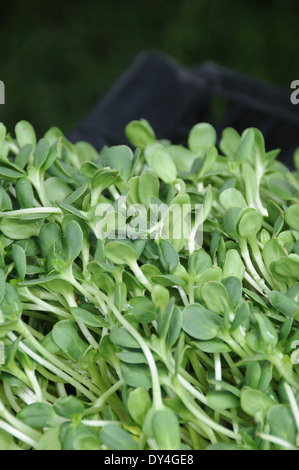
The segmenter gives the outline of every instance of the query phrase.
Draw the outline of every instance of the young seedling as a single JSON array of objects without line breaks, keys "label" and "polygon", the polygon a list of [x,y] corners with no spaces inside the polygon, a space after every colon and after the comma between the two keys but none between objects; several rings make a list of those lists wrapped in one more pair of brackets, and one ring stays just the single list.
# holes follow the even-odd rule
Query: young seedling
[{"label": "young seedling", "polygon": [[298,449],[299,415],[298,325],[299,317],[299,217],[298,151],[295,155],[296,171],[292,173],[276,159],[279,150],[267,151],[259,129],[247,129],[240,135],[232,128],[224,129],[218,147],[215,129],[208,123],[195,124],[187,139],[188,148],[157,138],[149,123],[142,119],[128,124],[125,133],[135,150],[125,145],[105,147],[99,152],[85,142],[71,144],[59,129],[51,128],[39,141],[31,124],[25,121],[17,123],[14,137],[0,123],[0,450],[166,450],[181,451],[210,449],[233,450],[263,450]]}]

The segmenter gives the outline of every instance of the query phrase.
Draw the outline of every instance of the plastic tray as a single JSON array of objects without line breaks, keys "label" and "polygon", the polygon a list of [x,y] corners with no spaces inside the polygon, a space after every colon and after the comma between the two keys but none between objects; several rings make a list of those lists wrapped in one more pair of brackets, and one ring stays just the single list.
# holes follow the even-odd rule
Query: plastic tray
[{"label": "plastic tray", "polygon": [[212,62],[206,62],[192,69],[184,68],[168,57],[160,53],[152,52],[144,52],[136,57],[127,70],[107,93],[68,135],[71,141],[86,140],[100,150],[103,145],[114,145],[126,142],[124,131],[126,125],[130,120],[143,118],[147,119],[154,129],[158,138],[167,138],[175,142],[184,142],[191,127],[198,122],[204,121],[214,124],[219,138],[223,128],[230,126],[241,132],[248,127],[258,127],[265,136],[267,149],[282,148],[280,160],[292,169],[292,154],[299,145],[299,109],[289,101],[291,92],[220,66]]}]

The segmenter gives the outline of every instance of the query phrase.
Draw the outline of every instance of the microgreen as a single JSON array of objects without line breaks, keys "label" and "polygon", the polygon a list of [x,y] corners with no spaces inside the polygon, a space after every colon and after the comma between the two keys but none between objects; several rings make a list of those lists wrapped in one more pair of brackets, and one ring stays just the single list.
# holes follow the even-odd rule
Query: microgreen
[{"label": "microgreen", "polygon": [[299,197],[298,170],[293,173],[275,159],[280,151],[267,151],[263,136],[257,128],[246,129],[240,136],[233,128],[224,129],[218,147],[215,129],[209,123],[199,123],[192,128],[187,141],[188,147],[157,139],[149,123],[143,119],[128,124],[124,132],[133,148],[126,145],[104,147],[99,153],[87,142],[70,143],[59,129],[51,128],[39,141],[31,124],[23,120],[16,125],[13,138],[0,123],[0,340],[0,449],[75,450],[178,450],[219,449],[230,450],[299,449],[299,378],[298,359],[299,331]]}]

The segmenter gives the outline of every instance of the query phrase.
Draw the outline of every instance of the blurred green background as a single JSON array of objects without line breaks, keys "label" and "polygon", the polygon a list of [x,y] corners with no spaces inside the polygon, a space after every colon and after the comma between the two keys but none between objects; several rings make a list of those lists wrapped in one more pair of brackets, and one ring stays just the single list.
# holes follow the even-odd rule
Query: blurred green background
[{"label": "blurred green background", "polygon": [[166,0],[56,1],[34,1],[1,3],[0,32],[1,61],[0,68],[0,78],[6,84],[6,106],[0,106],[0,118],[11,131],[18,120],[27,119],[42,133],[53,124],[58,126],[67,133],[103,95],[124,71],[138,52],[147,49],[155,49],[164,51],[185,66],[197,65],[206,60],[211,60],[249,75],[257,77],[288,89],[292,80],[299,79],[298,43],[297,38],[298,32],[299,2],[294,0],[245,0],[241,1],[211,0]]}]

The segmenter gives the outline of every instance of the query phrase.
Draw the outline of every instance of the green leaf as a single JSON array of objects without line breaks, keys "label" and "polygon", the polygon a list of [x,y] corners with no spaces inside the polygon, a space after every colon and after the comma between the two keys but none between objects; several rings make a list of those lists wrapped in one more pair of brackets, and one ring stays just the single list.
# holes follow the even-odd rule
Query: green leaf
[{"label": "green leaf", "polygon": [[55,413],[52,406],[46,403],[34,403],[24,407],[17,415],[18,419],[22,420],[25,424],[31,427],[38,429],[42,429],[50,425],[55,418]]},{"label": "green leaf", "polygon": [[79,224],[74,221],[69,221],[66,226],[66,259],[69,261],[74,261],[79,255],[82,249],[83,243],[83,233],[81,228]]},{"label": "green leaf", "polygon": [[68,204],[72,204],[79,201],[78,200],[86,193],[88,187],[88,183],[86,183],[81,186],[74,191],[65,198],[65,202]]},{"label": "green leaf", "polygon": [[36,135],[33,126],[28,122],[23,120],[23,121],[18,122],[15,128],[16,137],[19,145],[21,148],[29,143],[34,149],[36,145]]},{"label": "green leaf", "polygon": [[18,203],[21,209],[30,208],[34,206],[34,198],[33,189],[31,184],[28,179],[24,177],[17,180],[16,185],[16,194]]},{"label": "green leaf", "polygon": [[223,276],[222,275],[222,271],[220,267],[216,266],[211,268],[210,268],[203,272],[198,278],[197,284],[197,288],[196,290],[198,294],[198,298],[201,294],[201,288],[206,282],[211,281],[221,281]]},{"label": "green leaf", "polygon": [[299,230],[299,204],[293,204],[286,210],[285,217],[286,223],[292,228],[296,230]]},{"label": "green leaf", "polygon": [[70,396],[66,397],[60,398],[55,402],[54,406],[54,410],[58,415],[63,417],[75,419],[79,417],[84,413],[85,409],[83,402],[79,399],[73,396]]},{"label": "green leaf", "polygon": [[237,397],[233,394],[227,391],[210,391],[207,393],[207,397],[208,403],[213,409],[224,410],[238,407],[240,405],[240,401],[238,397]]},{"label": "green leaf", "polygon": [[241,407],[245,413],[254,418],[258,420],[267,414],[268,410],[274,406],[275,402],[270,398],[259,390],[255,390],[248,388],[243,388],[241,395]]},{"label": "green leaf", "polygon": [[178,276],[168,274],[170,275],[153,275],[151,279],[151,281],[155,284],[161,285],[161,286],[165,287],[169,287],[177,285],[182,286],[183,286],[187,283]]},{"label": "green leaf", "polygon": [[260,362],[251,362],[246,366],[245,384],[249,387],[253,389],[258,389],[259,384],[260,382],[262,371],[261,367],[259,363]]},{"label": "green leaf", "polygon": [[[276,405],[271,408],[268,413],[267,418],[270,426],[270,430],[271,434],[295,446],[296,446],[297,429],[294,417],[292,411],[291,407],[288,405]],[[277,445],[278,449],[282,449],[284,448]]]},{"label": "green leaf", "polygon": [[245,273],[245,267],[239,254],[237,250],[232,249],[227,251],[223,268],[223,278],[235,277],[242,281]]},{"label": "green leaf", "polygon": [[292,317],[293,315],[297,320],[299,317],[299,303],[290,298],[284,294],[274,290],[270,293],[269,298],[269,300],[272,306],[276,308],[278,311],[282,313],[288,317]]},{"label": "green leaf", "polygon": [[202,273],[208,269],[212,267],[212,261],[210,256],[201,248],[201,249],[195,252],[189,257],[188,262],[188,273],[194,276],[198,275]]},{"label": "green leaf", "polygon": [[272,178],[274,179],[269,180],[268,182],[268,186],[271,191],[277,196],[282,199],[287,201],[297,197],[298,193],[298,190],[288,181],[284,179]]},{"label": "green leaf", "polygon": [[227,291],[223,284],[217,281],[209,281],[204,284],[201,289],[201,296],[207,308],[212,311],[221,315],[228,309],[230,309],[230,303]]},{"label": "green leaf", "polygon": [[271,264],[275,261],[278,261],[281,257],[285,257],[286,253],[278,239],[273,239],[273,238],[269,240],[264,244],[263,252],[262,253],[265,264],[269,272],[271,272],[270,269]]},{"label": "green leaf", "polygon": [[103,327],[108,326],[108,323],[103,320],[98,316],[93,314],[86,310],[80,307],[74,307],[70,309],[72,314],[76,320],[77,322],[81,322],[89,326],[98,327]]},{"label": "green leaf", "polygon": [[147,364],[128,364],[121,362],[120,365],[121,372],[123,379],[129,386],[133,387],[137,387],[152,388],[152,383],[151,376],[149,368]]},{"label": "green leaf", "polygon": [[142,427],[146,415],[152,404],[150,396],[147,390],[143,388],[139,387],[129,393],[128,401],[127,404],[129,412],[132,418],[138,425]]},{"label": "green leaf", "polygon": [[72,193],[72,188],[65,182],[58,177],[52,177],[50,178],[49,178],[45,181],[44,186],[47,196],[50,202],[53,203],[57,201],[58,200],[64,200],[68,195]]},{"label": "green leaf", "polygon": [[20,149],[20,150],[16,155],[14,162],[19,168],[24,169],[28,163],[30,157],[32,153],[33,148],[32,145],[28,144],[24,146]]},{"label": "green leaf", "polygon": [[64,213],[68,214],[72,214],[84,220],[88,220],[88,218],[80,211],[74,207],[69,204],[64,203],[66,202],[56,201],[56,204],[61,208]]},{"label": "green leaf", "polygon": [[51,246],[55,244],[57,252],[60,252],[62,247],[61,238],[61,230],[59,225],[53,222],[50,222],[44,225],[43,225],[40,231],[39,240],[42,253],[43,257],[47,257]]},{"label": "green leaf", "polygon": [[202,340],[208,340],[212,339],[216,337],[220,328],[222,324],[222,319],[216,314],[202,307],[198,304],[193,304],[188,306],[183,310],[182,315],[182,327],[185,332],[191,336],[197,339]]},{"label": "green leaf", "polygon": [[38,236],[40,231],[40,223],[37,221],[27,221],[19,219],[13,218],[3,218],[0,223],[0,231],[7,237],[13,239],[20,240],[24,240],[29,238],[33,236]]},{"label": "green leaf", "polygon": [[110,340],[115,344],[120,347],[127,348],[140,349],[140,346],[136,339],[124,328],[123,327],[121,328],[113,328],[110,333]]},{"label": "green leaf", "polygon": [[225,213],[223,219],[223,224],[225,232],[227,233],[229,237],[238,239],[239,235],[237,230],[237,226],[239,219],[240,215],[242,211],[240,208],[236,207],[230,207]]},{"label": "green leaf", "polygon": [[[297,255],[291,255],[288,257],[285,256],[276,261],[271,263],[270,268],[273,275],[276,279],[283,281],[287,280],[290,278],[298,280],[299,278],[299,256]],[[292,259],[291,256],[295,256]]]},{"label": "green leaf", "polygon": [[83,141],[79,141],[74,144],[74,146],[75,152],[78,157],[80,161],[84,162],[85,161],[97,161],[99,157],[99,154],[93,146],[88,142]]},{"label": "green leaf", "polygon": [[100,437],[101,441],[108,449],[113,450],[138,450],[138,444],[132,436],[118,426],[114,424],[108,424],[101,430]]},{"label": "green leaf", "polygon": [[97,170],[94,174],[92,178],[92,184],[91,182],[92,189],[100,189],[100,191],[102,191],[118,181],[119,172],[116,170],[112,170],[108,168],[102,168]]},{"label": "green leaf", "polygon": [[0,176],[10,179],[16,179],[21,178],[25,175],[24,174],[11,168],[0,166]]},{"label": "green leaf", "polygon": [[154,321],[157,317],[157,313],[155,308],[153,304],[149,299],[145,297],[138,296],[130,299],[129,304],[128,311],[133,313],[137,319],[141,323],[145,323]]},{"label": "green leaf", "polygon": [[127,125],[125,129],[125,133],[128,139],[135,147],[138,147],[143,150],[146,146],[154,144],[156,140],[154,132],[152,128],[149,123],[144,119],[132,121]]},{"label": "green leaf", "polygon": [[166,240],[161,240],[159,241],[159,245],[158,245],[160,256],[160,260],[165,270],[171,273],[178,266],[179,262],[179,258],[178,254],[176,250],[171,243]]},{"label": "green leaf", "polygon": [[167,346],[170,347],[174,345],[177,341],[180,335],[182,327],[182,316],[181,311],[179,308],[175,307],[171,316],[171,317],[168,328],[166,342]]},{"label": "green leaf", "polygon": [[202,351],[208,353],[219,353],[230,352],[231,348],[225,343],[219,341],[211,340],[209,341],[198,341],[194,344]]},{"label": "green leaf", "polygon": [[113,168],[119,171],[123,179],[127,179],[130,175],[132,165],[133,155],[132,150],[128,147],[124,145],[120,145],[116,146],[113,146],[107,149],[104,155],[103,162],[105,166]]},{"label": "green leaf", "polygon": [[164,312],[170,299],[170,295],[168,290],[164,287],[160,285],[155,285],[151,293],[152,301],[157,310],[159,308]]},{"label": "green leaf", "polygon": [[192,152],[184,147],[180,145],[170,145],[168,146],[167,147],[167,152],[171,157],[177,168],[178,172],[186,173],[188,172],[192,172],[192,166],[196,158],[196,155]]},{"label": "green leaf", "polygon": [[37,144],[35,152],[34,159],[33,163],[35,167],[40,168],[45,162],[48,156],[50,150],[50,146],[48,141],[45,139],[40,139]]},{"label": "green leaf", "polygon": [[177,176],[177,170],[175,164],[170,155],[166,152],[168,151],[158,148],[152,152],[151,161],[151,166],[159,178],[166,183],[172,183],[176,180]]},{"label": "green leaf", "polygon": [[98,287],[102,290],[109,295],[113,295],[115,290],[115,284],[113,280],[109,275],[104,273],[103,271],[103,267],[98,263],[95,261],[93,261],[89,263],[87,267],[88,271],[92,273],[92,276],[93,280]]},{"label": "green leaf", "polygon": [[84,443],[84,439],[91,437],[97,438],[97,434],[86,426],[81,423],[75,422],[68,423],[64,423],[60,428],[60,435],[59,435],[63,450],[75,450],[75,446],[80,447],[80,441]]},{"label": "green leaf", "polygon": [[152,424],[153,436],[157,444],[159,450],[178,450],[180,446],[180,429],[177,417],[170,409],[163,409],[155,412],[152,417]]},{"label": "green leaf", "polygon": [[58,427],[54,427],[56,428],[51,428],[45,431],[44,433],[38,442],[38,444],[36,450],[42,451],[53,450],[61,450],[61,443],[59,437],[60,432],[60,428]]},{"label": "green leaf", "polygon": [[231,208],[233,207],[237,207],[241,209],[247,208],[247,204],[241,192],[234,188],[229,188],[220,193],[219,199],[222,205],[226,210]]},{"label": "green leaf", "polygon": [[216,132],[212,125],[208,123],[199,123],[192,128],[189,134],[188,141],[188,146],[192,152],[199,156],[204,154],[211,145],[215,145],[216,141]]},{"label": "green leaf", "polygon": [[231,331],[235,331],[240,326],[245,324],[250,315],[250,309],[247,302],[242,302],[236,313],[235,317],[231,325]]},{"label": "green leaf", "polygon": [[230,127],[227,128],[223,130],[221,139],[219,145],[220,150],[224,153],[223,154],[229,157],[233,157],[236,154],[240,144],[241,138],[237,131],[234,129]]},{"label": "green leaf", "polygon": [[242,215],[239,222],[238,227],[238,231],[240,236],[247,239],[254,236],[260,229],[261,231],[263,220],[261,214],[254,210],[250,210]]},{"label": "green leaf", "polygon": [[140,200],[141,204],[143,204],[147,207],[149,207],[151,199],[151,198],[155,197],[159,198],[159,182],[158,178],[154,175],[150,173],[144,173],[139,177],[138,186],[138,199]]},{"label": "green leaf", "polygon": [[121,264],[127,264],[135,262],[137,258],[137,252],[132,243],[126,240],[117,240],[109,242],[105,245],[104,250],[104,254],[107,259],[111,262],[118,265]]},{"label": "green leaf", "polygon": [[13,245],[12,246],[12,256],[16,271],[19,279],[22,281],[24,280],[26,273],[26,256],[25,252],[22,248],[21,246],[15,244]]},{"label": "green leaf", "polygon": [[53,340],[70,358],[76,362],[80,362],[84,355],[88,347],[88,346],[79,336],[76,328],[73,322],[68,320],[62,320],[54,325],[52,332]]},{"label": "green leaf", "polygon": [[251,154],[253,150],[254,140],[254,134],[252,130],[253,129],[248,129],[247,132],[242,135],[241,141],[235,156],[235,160],[239,163],[240,163],[246,160]]},{"label": "green leaf", "polygon": [[228,277],[222,281],[228,293],[229,300],[232,305],[234,309],[237,309],[242,299],[242,284],[240,280],[236,277],[231,276],[233,277]]},{"label": "green leaf", "polygon": [[208,174],[214,167],[216,163],[218,156],[218,152],[216,147],[212,145],[207,149],[203,164],[199,173],[199,176],[202,177]]},{"label": "green leaf", "polygon": [[10,198],[6,191],[2,186],[0,183],[0,211],[7,211],[12,210],[12,203]]},{"label": "green leaf", "polygon": [[0,305],[0,308],[3,316],[6,321],[17,321],[21,317],[22,311],[22,304],[18,294],[17,289],[13,285],[9,283],[5,283],[5,291],[4,296]]},{"label": "green leaf", "polygon": [[116,355],[120,360],[126,363],[137,364],[147,364],[147,360],[142,352],[129,350],[130,351],[124,350],[123,351],[117,352]]},{"label": "green leaf", "polygon": [[264,314],[256,313],[254,315],[257,322],[259,326],[260,335],[264,343],[272,347],[276,345],[278,340],[278,336],[275,328],[272,324],[270,320]]}]

